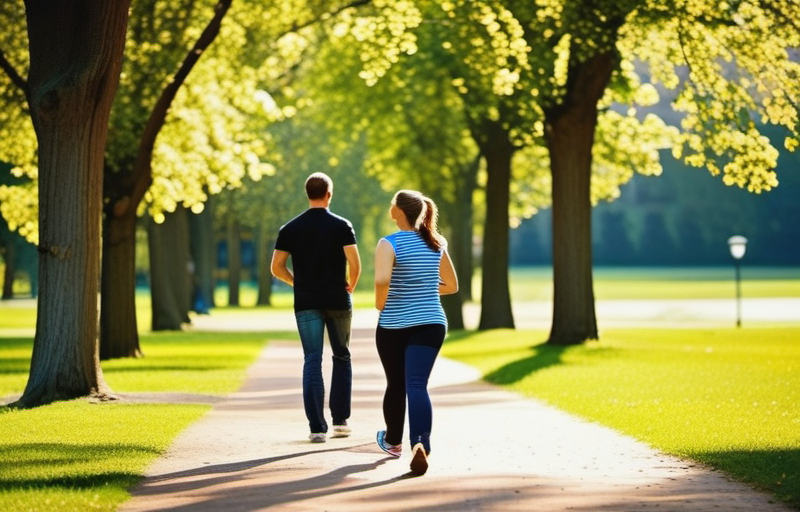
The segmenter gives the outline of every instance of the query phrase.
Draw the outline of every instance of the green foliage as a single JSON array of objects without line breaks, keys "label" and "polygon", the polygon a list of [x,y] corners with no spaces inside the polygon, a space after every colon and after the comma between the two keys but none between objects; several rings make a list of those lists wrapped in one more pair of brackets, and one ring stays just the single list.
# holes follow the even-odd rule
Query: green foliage
[{"label": "green foliage", "polygon": [[[35,179],[38,173],[37,167],[36,140],[32,122],[27,109],[27,103],[24,90],[9,77],[7,67],[23,79],[27,74],[21,74],[28,66],[27,35],[25,30],[5,29],[0,34],[0,63],[5,63],[0,68],[0,161],[13,163],[12,174],[19,178],[23,177]],[[15,230],[32,242],[38,241],[38,227],[36,221],[38,213],[37,187],[27,179],[20,183],[12,185],[5,180],[0,185],[0,213],[6,220],[11,230]],[[0,8],[0,27],[25,27],[24,4],[20,1],[3,2]]]},{"label": "green foliage", "polygon": [[782,500],[800,505],[800,445],[796,434],[800,416],[796,404],[800,396],[800,348],[797,344],[800,328],[793,328],[613,330],[604,333],[604,342],[569,348],[550,346],[538,342],[547,337],[544,331],[495,331],[479,333],[456,333],[444,347],[443,354],[479,367],[488,380],[541,399],[555,406],[633,436],[663,451],[707,463],[745,481],[773,492]]},{"label": "green foliage", "polygon": [[675,156],[694,166],[705,167],[714,175],[721,174],[725,183],[757,192],[769,190],[778,184],[775,172],[777,152],[760,130],[759,124],[781,125],[791,131],[784,144],[791,150],[798,144],[798,98],[800,94],[800,65],[791,53],[800,43],[800,33],[797,28],[800,17],[800,6],[792,2],[726,2],[675,1],[671,2],[644,2],[621,31],[619,50],[626,60],[638,60],[647,64],[653,82],[678,91],[672,106],[683,114],[681,139],[673,149]]},{"label": "green foliage", "polygon": [[[800,65],[791,50],[800,46],[800,7],[794,2],[713,2],[709,0],[538,1],[484,0],[380,0],[351,9],[348,2],[308,2],[234,3],[218,40],[204,56],[177,98],[155,149],[153,186],[146,199],[155,218],[181,204],[199,210],[209,194],[272,174],[280,152],[262,129],[272,121],[285,120],[312,106],[326,123],[332,143],[329,153],[337,157],[345,148],[365,143],[365,164],[390,189],[413,182],[445,201],[452,197],[449,184],[465,178],[460,171],[477,151],[471,138],[482,120],[502,121],[519,148],[532,148],[515,157],[513,223],[548,203],[548,164],[543,145],[544,110],[561,107],[581,65],[595,56],[611,52],[619,62],[600,106],[593,156],[592,200],[614,199],[633,173],[660,174],[659,149],[671,148],[677,158],[722,176],[723,182],[757,192],[776,187],[776,149],[762,133],[761,123],[783,126],[790,131],[783,144],[793,150],[799,142],[797,105],[800,94]],[[114,107],[108,149],[108,166],[113,173],[129,170],[145,122],[161,90],[210,15],[214,1],[172,3],[152,0],[134,4],[120,88]],[[20,88],[4,73],[0,73],[0,158],[14,163],[19,172],[35,177],[35,140]],[[35,241],[35,184],[0,188],[0,210],[14,228]],[[0,37],[0,48],[6,61],[24,77],[27,58],[22,1],[0,7],[0,19],[10,28]],[[681,115],[679,126],[669,126],[644,110],[663,98]]]}]

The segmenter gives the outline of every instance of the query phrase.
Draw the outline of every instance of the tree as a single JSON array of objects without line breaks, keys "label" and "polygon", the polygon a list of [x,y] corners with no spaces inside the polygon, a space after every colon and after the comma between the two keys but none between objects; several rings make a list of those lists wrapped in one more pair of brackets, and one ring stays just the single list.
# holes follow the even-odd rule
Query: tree
[{"label": "tree", "polygon": [[[179,143],[165,150],[165,144],[154,144],[166,124],[174,124],[176,113],[189,117],[199,109],[182,108],[185,96],[174,101],[188,74],[218,32],[232,0],[217,1],[210,21],[193,1],[180,3],[149,0],[135,5],[120,93],[113,109],[105,163],[104,197],[103,278],[101,298],[101,354],[104,358],[137,355],[139,351],[135,312],[134,248],[136,221],[140,203],[146,199],[157,219],[164,207],[174,209],[177,202],[182,201],[188,206],[196,206],[206,198],[204,185],[212,183],[211,189],[218,191],[232,180],[240,180],[242,175],[256,166],[249,157],[253,147],[242,140],[238,153],[248,158],[224,167],[228,174],[218,174],[220,168],[207,164],[199,170],[174,156]],[[25,67],[18,41],[12,40],[8,42],[14,61],[0,57],[9,85],[3,91],[21,128],[25,127],[26,111],[13,101],[12,85],[19,89],[17,68]],[[3,157],[15,163],[20,171],[36,179],[36,162],[20,149],[28,146],[24,128],[12,137],[16,144],[7,148],[0,144]],[[207,150],[193,134],[214,129],[219,123],[216,119],[185,129],[189,123],[184,120],[183,131],[184,155],[196,153],[215,156],[217,161],[231,159]],[[3,214],[22,233],[35,241],[37,234],[30,215],[35,209],[16,208],[10,211],[4,207]],[[15,198],[14,204],[35,205],[35,201],[25,200],[31,194],[25,187],[0,188],[0,199],[5,205]],[[207,87],[206,97],[218,100],[232,95],[222,87]],[[11,22],[19,22],[16,11],[1,11]],[[228,77],[232,74],[229,66],[220,71],[217,66],[211,69]],[[195,189],[180,185],[188,182],[203,192],[191,194]],[[232,62],[228,57],[215,60],[217,64]],[[188,167],[197,173],[193,176],[183,170]],[[160,168],[153,174],[153,159]],[[213,73],[207,73],[205,78],[216,78]],[[245,82],[243,75],[238,85],[242,87]],[[173,158],[163,158],[165,152]]]},{"label": "tree", "polygon": [[[135,230],[139,206],[154,183],[153,164],[156,140],[164,127],[176,96],[203,53],[217,37],[223,20],[233,0],[220,0],[214,7],[213,15],[205,24],[188,51],[180,58],[182,47],[158,42],[176,37],[184,44],[198,28],[193,9],[179,4],[167,4],[153,0],[136,4],[136,11],[130,37],[135,46],[127,62],[124,97],[115,105],[113,138],[109,147],[109,157],[106,161],[103,252],[103,269],[101,289],[101,359],[140,356],[135,303]],[[158,83],[174,69],[174,74],[162,86]],[[155,300],[154,307],[172,303]],[[194,182],[205,182],[200,176],[193,176]],[[176,198],[172,195],[163,199],[174,202]],[[164,316],[175,315],[174,311],[167,311]],[[156,312],[154,321],[162,316]]]},{"label": "tree", "polygon": [[30,67],[25,91],[39,146],[38,155],[40,220],[39,225],[40,283],[37,325],[28,383],[16,406],[29,407],[64,399],[90,395],[104,396],[108,391],[99,366],[97,344],[97,296],[99,279],[100,217],[102,198],[102,169],[109,114],[120,72],[129,5],[127,1],[97,3],[86,0],[66,0],[55,4],[40,0],[26,0],[26,8],[30,54]]},{"label": "tree", "polygon": [[[126,289],[118,307],[110,303],[102,310],[110,319],[102,323],[115,331],[109,338],[107,357],[135,356],[139,338],[135,330],[135,310],[131,301],[134,280],[132,248],[135,238],[135,215],[144,200],[157,223],[180,204],[198,213],[209,194],[217,194],[227,186],[239,186],[244,176],[259,176],[271,169],[261,163],[265,148],[258,136],[258,121],[263,121],[257,96],[257,89],[269,79],[272,60],[264,58],[282,36],[320,19],[363,2],[358,0],[333,4],[311,0],[289,8],[283,3],[255,4],[241,3],[228,15],[231,0],[217,1],[210,21],[199,23],[190,0],[185,5],[159,0],[141,3],[141,21],[132,32],[136,52],[132,57],[133,69],[124,82],[130,89],[131,101],[121,103],[115,150],[111,150],[107,178],[106,219],[111,229],[119,223],[123,235],[116,238],[120,249],[127,247],[123,256],[107,258],[118,266],[106,273],[108,286],[102,296],[114,300],[119,297],[110,285],[124,279]],[[224,44],[213,45],[197,70],[194,65],[219,34],[223,18],[227,20]],[[183,48],[172,40],[191,41],[199,31],[192,47],[179,61]],[[163,88],[159,94],[154,78],[163,79]],[[130,133],[142,135],[130,145]],[[178,62],[181,66],[170,79],[169,74]],[[193,82],[182,85],[191,71]],[[155,10],[163,11],[160,18],[154,17]],[[131,154],[131,148],[138,148],[137,154]]]},{"label": "tree", "polygon": [[[554,256],[554,313],[549,343],[571,344],[597,337],[591,270],[590,178],[599,111],[615,99],[627,104],[639,83],[634,61],[647,63],[653,83],[680,89],[673,103],[676,110],[685,112],[680,134],[672,145],[675,155],[694,165],[706,167],[713,174],[722,174],[725,184],[735,184],[756,192],[776,186],[774,171],[776,152],[757,129],[751,117],[755,112],[771,122],[796,130],[797,110],[794,100],[798,94],[798,65],[790,60],[787,48],[797,46],[800,5],[778,2],[735,2],[727,4],[698,1],[653,2],[643,1],[553,3],[539,30],[552,50],[556,87],[547,93],[543,108],[546,119],[545,135],[550,152],[553,180]],[[797,134],[787,140],[787,148],[796,146]],[[688,74],[682,80],[677,69],[686,65]]]},{"label": "tree", "polygon": [[151,283],[152,317],[152,330],[180,330],[182,324],[190,323],[189,314],[191,303],[192,287],[190,266],[191,262],[189,232],[189,213],[186,208],[179,208],[172,212],[165,214],[165,220],[160,224],[151,221],[148,226],[148,237]]}]

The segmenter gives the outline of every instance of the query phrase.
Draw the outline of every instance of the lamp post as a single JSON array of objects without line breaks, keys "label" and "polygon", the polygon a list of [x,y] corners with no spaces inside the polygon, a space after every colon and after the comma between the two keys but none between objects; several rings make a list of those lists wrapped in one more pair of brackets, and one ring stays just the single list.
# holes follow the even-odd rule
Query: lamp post
[{"label": "lamp post", "polygon": [[741,236],[733,236],[728,239],[729,249],[735,263],[736,287],[737,313],[737,327],[741,327],[741,307],[740,262],[746,251],[747,238]]}]

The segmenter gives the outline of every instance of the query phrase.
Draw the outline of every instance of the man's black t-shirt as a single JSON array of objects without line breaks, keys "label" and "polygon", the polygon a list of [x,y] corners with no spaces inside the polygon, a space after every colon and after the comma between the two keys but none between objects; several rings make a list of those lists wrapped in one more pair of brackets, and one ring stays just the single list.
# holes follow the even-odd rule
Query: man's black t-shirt
[{"label": "man's black t-shirt", "polygon": [[310,208],[286,224],[280,229],[275,245],[275,249],[290,253],[294,275],[294,311],[313,309],[351,309],[350,295],[346,289],[346,259],[344,251],[345,246],[356,244],[356,237],[351,222],[330,212],[325,208]]}]

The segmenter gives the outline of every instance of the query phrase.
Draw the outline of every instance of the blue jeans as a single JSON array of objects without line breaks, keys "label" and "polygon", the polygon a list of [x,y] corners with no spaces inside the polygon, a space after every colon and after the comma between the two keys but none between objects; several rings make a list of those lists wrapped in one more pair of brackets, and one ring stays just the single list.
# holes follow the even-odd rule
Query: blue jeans
[{"label": "blue jeans", "polygon": [[304,353],[303,378],[303,392],[304,406],[311,433],[327,432],[328,426],[324,414],[325,387],[322,372],[322,358],[324,339],[324,329],[327,328],[329,340],[333,353],[333,362],[330,397],[329,404],[334,425],[343,423],[350,417],[351,404],[352,373],[349,346],[351,328],[352,310],[314,310],[296,311],[295,316]]}]

